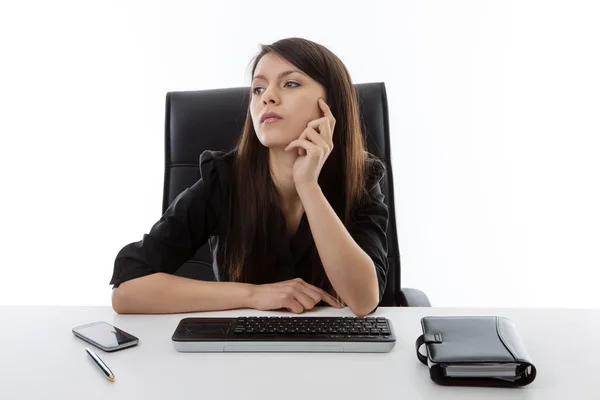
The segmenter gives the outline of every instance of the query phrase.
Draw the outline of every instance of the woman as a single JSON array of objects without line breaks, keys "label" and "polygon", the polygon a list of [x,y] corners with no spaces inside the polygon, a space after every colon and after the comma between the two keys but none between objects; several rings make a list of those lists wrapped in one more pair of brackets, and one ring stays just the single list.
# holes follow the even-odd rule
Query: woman
[{"label": "woman", "polygon": [[[263,310],[284,309],[297,313],[312,309],[316,305],[347,306],[357,315],[366,315],[376,309],[383,295],[388,267],[386,234],[388,213],[380,186],[384,171],[383,164],[365,151],[355,90],[347,70],[339,58],[323,46],[302,38],[288,38],[263,46],[253,62],[250,101],[243,132],[235,149],[229,152],[207,151],[200,156],[201,179],[177,197],[143,240],[125,246],[117,256],[111,282],[114,286],[112,301],[114,310],[119,313],[171,313],[248,308]],[[213,250],[216,282],[202,281],[171,275],[209,239]]]}]

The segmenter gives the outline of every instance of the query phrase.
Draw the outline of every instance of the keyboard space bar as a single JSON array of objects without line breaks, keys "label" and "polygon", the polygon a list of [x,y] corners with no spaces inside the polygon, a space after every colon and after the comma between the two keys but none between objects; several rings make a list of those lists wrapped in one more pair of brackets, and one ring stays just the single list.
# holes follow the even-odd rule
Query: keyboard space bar
[{"label": "keyboard space bar", "polygon": [[339,345],[308,344],[281,344],[275,343],[271,344],[259,343],[253,344],[237,344],[227,345],[223,347],[223,352],[344,352],[343,346]]}]

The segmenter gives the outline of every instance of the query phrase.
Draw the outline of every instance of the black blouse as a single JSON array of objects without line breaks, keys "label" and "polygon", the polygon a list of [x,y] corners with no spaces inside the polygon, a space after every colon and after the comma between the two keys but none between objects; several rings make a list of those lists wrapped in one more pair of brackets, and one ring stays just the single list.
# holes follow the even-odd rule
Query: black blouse
[{"label": "black blouse", "polygon": [[[195,254],[197,250],[209,240],[213,251],[213,269],[217,281],[228,281],[227,276],[217,263],[216,258],[218,242],[219,222],[227,219],[226,198],[231,181],[233,154],[219,151],[205,151],[200,157],[200,179],[192,186],[183,191],[171,204],[159,220],[152,227],[148,234],[144,234],[141,241],[130,243],[120,250],[115,260],[113,276],[110,283],[117,287],[123,282],[157,272],[173,273]],[[388,206],[383,202],[384,196],[379,185],[385,171],[382,162],[369,157],[369,169],[367,175],[368,201],[353,210],[348,230],[355,241],[373,260],[376,270],[379,287],[379,301],[383,297],[388,269],[386,232],[388,220]],[[282,232],[278,253],[278,276],[273,277],[273,282],[282,281],[299,277],[312,284],[318,286],[311,278],[311,255],[316,249],[306,214],[304,214],[295,235],[290,239],[285,232],[285,225],[281,227]]]}]

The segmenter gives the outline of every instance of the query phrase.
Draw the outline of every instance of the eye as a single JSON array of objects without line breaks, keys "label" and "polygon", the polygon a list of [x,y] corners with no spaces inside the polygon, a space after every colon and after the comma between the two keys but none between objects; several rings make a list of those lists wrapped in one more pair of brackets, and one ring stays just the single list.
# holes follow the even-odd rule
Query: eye
[{"label": "eye", "polygon": [[296,82],[291,81],[287,81],[289,82],[286,82],[286,84],[290,83],[300,86],[300,84]]},{"label": "eye", "polygon": [[[298,86],[294,86],[292,87],[296,87],[300,86],[300,84],[296,82],[292,81],[287,81],[284,85],[284,86],[288,84],[293,84]],[[262,89],[262,87],[256,87],[252,89],[252,93],[253,95],[257,95],[258,94],[257,91],[258,89]]]}]

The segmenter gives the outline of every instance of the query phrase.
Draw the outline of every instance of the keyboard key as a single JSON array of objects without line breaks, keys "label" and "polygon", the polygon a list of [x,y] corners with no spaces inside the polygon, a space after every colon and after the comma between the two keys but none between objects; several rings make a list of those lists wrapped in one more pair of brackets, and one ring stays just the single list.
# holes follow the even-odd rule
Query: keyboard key
[{"label": "keyboard key", "polygon": [[[232,320],[232,333],[237,337],[246,335],[250,338],[260,336],[262,340],[270,340],[279,335],[283,337],[288,336],[299,338],[304,337],[308,340],[314,340],[318,341],[324,339],[331,340],[338,339],[355,340],[366,339],[370,340],[387,339],[391,333],[389,320],[382,317],[338,317],[334,318],[324,317],[239,317]],[[191,332],[188,336],[196,333]]]}]

